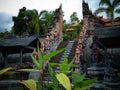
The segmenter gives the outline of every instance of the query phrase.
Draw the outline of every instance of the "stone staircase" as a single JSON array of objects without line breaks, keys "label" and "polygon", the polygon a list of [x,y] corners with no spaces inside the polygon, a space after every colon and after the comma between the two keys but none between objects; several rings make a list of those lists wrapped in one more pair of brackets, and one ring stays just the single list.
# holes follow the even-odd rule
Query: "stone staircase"
[{"label": "stone staircase", "polygon": [[[62,53],[59,54],[55,56],[50,59],[50,62],[58,63],[62,63],[64,61],[64,57],[67,57],[70,62],[73,58],[75,54],[75,50],[77,43],[78,42],[74,40],[72,41],[65,41],[61,42],[57,49],[63,48],[66,47],[66,50]],[[48,70],[48,66],[46,66],[44,72],[43,70],[44,76],[44,82],[46,82],[46,81],[50,83],[52,78],[51,77]],[[60,69],[58,64],[56,67],[53,67],[54,72],[56,73],[60,72]]]}]

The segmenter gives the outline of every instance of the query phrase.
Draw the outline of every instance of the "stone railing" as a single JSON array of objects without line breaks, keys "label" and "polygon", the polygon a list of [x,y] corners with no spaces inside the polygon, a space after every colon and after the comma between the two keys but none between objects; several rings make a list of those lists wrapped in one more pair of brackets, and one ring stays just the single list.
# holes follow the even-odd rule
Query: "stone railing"
[{"label": "stone railing", "polygon": [[[87,38],[86,29],[85,30],[84,26],[80,32],[78,40],[78,43],[76,48],[75,57],[75,65],[74,69],[75,67],[74,72],[76,73],[80,73],[82,71],[84,70],[82,70],[84,66],[83,67],[83,63],[85,66],[85,62],[86,62],[84,58],[84,51],[86,39]],[[82,66],[82,67],[81,68],[81,66]],[[84,69],[85,69],[85,68],[84,67]]]}]

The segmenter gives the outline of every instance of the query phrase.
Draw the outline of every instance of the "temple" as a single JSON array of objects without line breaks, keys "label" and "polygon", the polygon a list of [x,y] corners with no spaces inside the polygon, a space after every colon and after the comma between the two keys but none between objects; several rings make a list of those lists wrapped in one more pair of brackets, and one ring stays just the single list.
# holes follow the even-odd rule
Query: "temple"
[{"label": "temple", "polygon": [[[120,20],[119,18],[115,18],[114,21],[114,26],[112,26],[111,21],[110,19],[103,18],[103,16],[95,16],[89,8],[88,2],[87,4],[85,1],[86,0],[83,0],[82,5],[83,12],[83,16],[82,25],[87,29],[87,33],[90,35],[89,40],[87,51],[88,50],[90,46],[91,49],[91,54],[90,58],[88,52],[85,53],[88,54],[86,58],[88,59],[86,60],[91,60],[90,63],[91,63],[89,68],[87,69],[89,74],[95,76],[96,76],[100,79],[98,80],[102,80],[102,83],[104,83],[104,85],[100,83],[96,84],[96,85],[100,86],[95,88],[103,88],[103,89],[108,90],[112,88],[105,87],[108,85],[110,86],[108,87],[116,87],[120,84],[119,81],[120,80],[118,75],[117,75],[120,70],[120,65],[117,63],[120,63],[119,59],[120,57],[120,42],[119,44],[120,38]],[[117,88],[113,88],[111,89],[114,90],[118,90]],[[114,73],[114,75],[111,74]],[[96,47],[96,51],[95,49]],[[104,86],[105,84],[106,86]]]},{"label": "temple", "polygon": [[[84,25],[88,25],[89,29],[91,29],[91,27],[93,27],[94,26],[95,28],[100,28],[100,27],[110,27],[110,26],[113,26],[111,25],[111,20],[107,18],[103,18],[103,16],[96,16],[93,14],[92,11],[90,10],[88,3],[85,2],[85,0],[83,0],[83,2],[82,2],[82,8],[83,10],[82,11],[83,13],[82,14],[83,14],[83,22],[82,23],[84,23]],[[114,26],[120,26],[120,19],[119,18],[114,19]],[[93,26],[92,25],[93,25]]]}]

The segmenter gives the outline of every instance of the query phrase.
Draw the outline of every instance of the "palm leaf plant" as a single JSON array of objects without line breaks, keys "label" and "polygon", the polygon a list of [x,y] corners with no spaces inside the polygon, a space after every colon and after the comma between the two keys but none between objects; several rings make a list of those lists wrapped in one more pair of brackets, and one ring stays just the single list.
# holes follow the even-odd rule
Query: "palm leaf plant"
[{"label": "palm leaf plant", "polygon": [[[67,90],[72,90],[70,89],[74,88],[74,90],[84,90],[88,89],[94,85],[92,83],[96,81],[98,79],[96,78],[91,79],[87,80],[83,80],[85,79],[85,74],[77,75],[79,74],[72,75],[73,81],[74,82],[70,82],[70,78],[72,78],[67,75],[70,72],[74,72],[71,70],[72,64],[73,66],[74,59],[69,63],[68,64],[68,60],[65,56],[64,61],[64,62],[60,64],[60,73],[57,73],[55,74],[52,68],[51,67],[51,66],[55,66],[57,64],[55,63],[48,63],[48,68],[50,75],[52,78],[52,85],[48,83],[45,85],[47,85],[47,89],[50,90],[60,90],[59,83]],[[65,50],[65,48],[63,48],[59,50],[57,50],[43,56],[42,55],[39,49],[39,46],[38,49],[38,59],[39,59],[38,61],[31,55],[32,58],[35,65],[36,65],[37,69],[20,69],[16,71],[29,72],[33,71],[31,72],[36,72],[36,71],[41,73],[42,75],[42,69],[44,65],[43,63],[45,59],[46,60],[47,60],[57,54]],[[31,80],[25,80],[21,82],[21,83],[25,85],[28,89],[33,90],[34,87],[34,90],[42,90],[43,88],[42,84],[41,83],[42,79],[38,79],[38,80],[37,84],[36,81],[29,79]],[[13,68],[7,68],[9,69],[4,69],[0,71],[1,74],[5,73],[10,70],[13,70]],[[73,83],[73,87],[71,86]],[[62,67],[66,66],[65,67],[65,68]]]},{"label": "palm leaf plant", "polygon": [[[37,68],[38,69],[34,69],[28,68],[15,70],[14,68],[10,67],[0,70],[0,75],[2,75],[6,73],[7,73],[7,72],[12,70],[13,72],[13,69],[16,73],[16,71],[19,72],[17,71],[22,72],[38,72],[42,75],[39,76],[42,76],[43,69],[44,65],[44,61],[47,60],[48,60],[52,57],[64,51],[66,49],[64,48],[60,49],[52,52],[44,55],[42,56],[41,52],[40,51],[39,46],[37,47],[38,55],[38,60],[37,60],[32,56],[34,55],[31,55],[33,62]],[[21,82],[23,84],[29,88],[30,90],[34,90],[32,89],[30,88],[35,88],[36,85],[37,84],[33,82],[35,81],[33,80],[26,80],[28,81],[25,80]],[[41,90],[42,90],[41,82],[40,81],[42,81],[42,77],[40,80],[38,80],[37,85],[38,85],[38,89]],[[32,84],[33,83],[35,84],[32,86],[29,84],[31,83]],[[52,70],[51,73],[53,73]],[[37,89],[33,89],[35,90]]]},{"label": "palm leaf plant", "polygon": [[112,25],[114,25],[114,11],[116,13],[120,13],[119,10],[120,12],[119,4],[120,6],[120,0],[100,0],[99,5],[99,6],[103,6],[101,7],[100,7],[95,11],[95,15],[96,15],[102,12],[105,12],[108,18],[112,19],[111,20]]},{"label": "palm leaf plant", "polygon": [[72,72],[71,68],[74,62],[74,57],[70,63],[68,62],[68,58],[64,57],[64,62],[60,64],[59,63],[60,68],[60,72],[63,73],[67,74],[68,73]]},{"label": "palm leaf plant", "polygon": [[53,70],[51,67],[50,63],[48,63],[48,69],[51,77],[52,79],[52,83],[54,84],[50,85],[48,82],[47,85],[48,89],[53,90],[59,90],[58,86],[59,84],[59,83]]},{"label": "palm leaf plant", "polygon": [[48,60],[54,56],[64,51],[66,49],[64,48],[60,49],[47,54],[43,55],[42,55],[39,48],[39,45],[37,49],[38,53],[38,60],[36,60],[33,56],[32,54],[31,56],[33,61],[36,66],[41,72],[40,75],[41,73],[40,77],[41,77],[40,81],[42,81],[43,77],[43,73],[44,61],[47,60]]},{"label": "palm leaf plant", "polygon": [[97,78],[96,78],[85,80],[85,76],[87,76],[85,74],[81,74],[79,75],[75,75],[73,78],[74,90],[85,90],[90,88],[94,86],[94,84],[91,84],[97,80]]}]

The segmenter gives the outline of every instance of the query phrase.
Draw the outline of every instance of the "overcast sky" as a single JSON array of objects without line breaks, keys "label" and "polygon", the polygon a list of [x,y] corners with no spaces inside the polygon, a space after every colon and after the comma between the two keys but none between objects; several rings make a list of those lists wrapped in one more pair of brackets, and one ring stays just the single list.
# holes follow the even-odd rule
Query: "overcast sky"
[{"label": "overcast sky", "polygon": [[[69,20],[70,15],[74,12],[77,12],[78,17],[81,19],[82,19],[82,0],[0,0],[0,31],[4,29],[10,30],[10,29],[13,24],[12,20],[12,16],[17,16],[18,13],[20,8],[22,8],[24,6],[28,9],[34,9],[38,10],[38,12],[42,11],[43,10],[47,10],[49,11],[54,10],[60,6],[60,4],[62,4],[62,8],[65,16],[63,18],[67,20],[68,22]],[[93,12],[98,8],[99,0],[86,0],[84,1],[88,2],[89,6]]]}]

